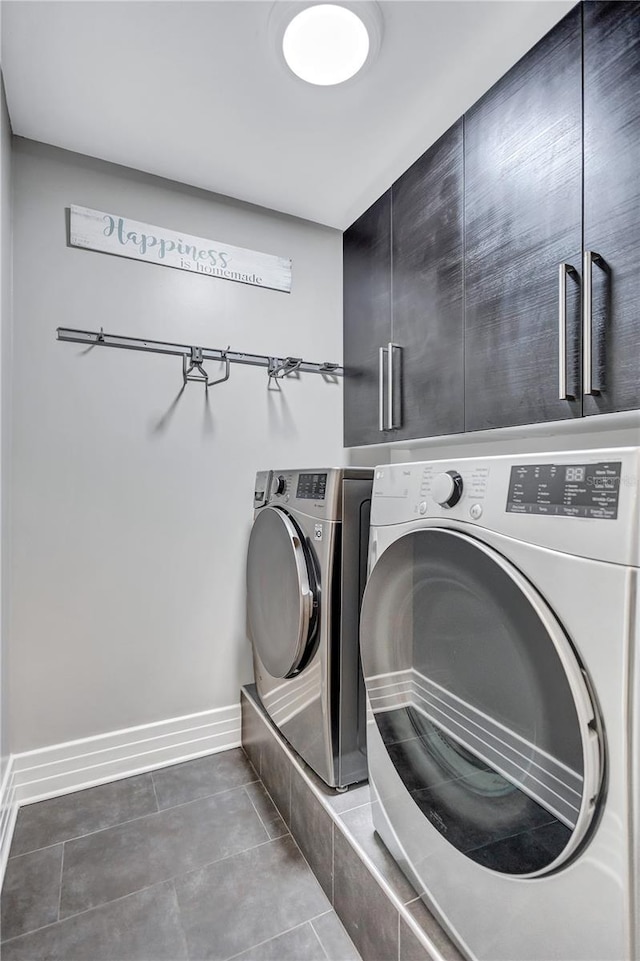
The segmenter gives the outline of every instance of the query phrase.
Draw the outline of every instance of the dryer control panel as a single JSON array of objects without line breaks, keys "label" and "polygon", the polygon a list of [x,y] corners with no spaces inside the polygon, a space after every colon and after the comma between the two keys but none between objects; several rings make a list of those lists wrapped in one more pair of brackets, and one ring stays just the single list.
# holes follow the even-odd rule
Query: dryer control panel
[{"label": "dryer control panel", "polygon": [[640,447],[615,448],[447,459],[400,464],[382,465],[376,468],[373,491],[371,522],[373,528],[400,524],[462,526],[468,530],[485,530],[550,549],[583,557],[640,567]]},{"label": "dryer control panel", "polygon": [[508,512],[580,517],[608,520],[615,520],[617,516],[622,463],[618,461],[608,462],[572,464],[526,464],[512,466],[510,476],[506,508]]}]

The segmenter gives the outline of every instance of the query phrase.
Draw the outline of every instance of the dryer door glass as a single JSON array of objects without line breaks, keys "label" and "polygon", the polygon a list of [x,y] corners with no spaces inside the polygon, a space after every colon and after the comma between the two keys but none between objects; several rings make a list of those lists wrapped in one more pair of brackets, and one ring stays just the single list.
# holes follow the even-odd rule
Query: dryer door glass
[{"label": "dryer door glass", "polygon": [[497,872],[531,876],[552,870],[568,858],[587,835],[602,777],[596,715],[578,659],[561,625],[533,586],[503,557],[479,541],[450,530],[429,528],[407,534],[388,547],[374,567],[365,594],[361,624],[361,643],[365,680],[378,731],[399,777],[433,827],[469,858]]},{"label": "dryer door glass", "polygon": [[256,516],[249,541],[247,565],[247,603],[249,634],[260,659],[272,678],[292,677],[306,662],[317,628],[318,597],[312,560],[299,529],[291,517],[282,509],[266,507]]}]

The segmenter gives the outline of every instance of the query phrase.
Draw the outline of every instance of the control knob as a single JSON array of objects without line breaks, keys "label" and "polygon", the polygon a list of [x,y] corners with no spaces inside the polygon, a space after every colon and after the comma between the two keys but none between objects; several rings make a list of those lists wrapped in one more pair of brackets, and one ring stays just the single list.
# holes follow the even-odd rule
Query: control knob
[{"label": "control knob", "polygon": [[454,506],[461,498],[463,487],[463,481],[461,476],[457,471],[451,470],[437,475],[434,479],[431,492],[434,499],[440,506],[448,508]]},{"label": "control knob", "polygon": [[279,475],[276,479],[275,488],[275,494],[280,495],[285,494],[287,487],[286,479],[283,475]]}]

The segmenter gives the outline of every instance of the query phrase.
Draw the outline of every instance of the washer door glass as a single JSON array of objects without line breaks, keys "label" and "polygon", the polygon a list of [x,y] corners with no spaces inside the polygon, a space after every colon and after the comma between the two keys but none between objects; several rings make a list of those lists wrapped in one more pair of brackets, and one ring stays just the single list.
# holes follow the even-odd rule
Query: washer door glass
[{"label": "washer door glass", "polygon": [[361,624],[361,643],[365,681],[376,724],[390,758],[406,789],[436,830],[470,859],[498,872],[532,876],[550,871],[568,858],[585,837],[592,821],[603,774],[595,711],[578,659],[557,619],[532,585],[501,555],[479,541],[454,531],[427,527],[399,538],[383,553],[372,571],[364,596]]},{"label": "washer door glass", "polygon": [[266,507],[256,516],[249,541],[247,568],[247,590],[248,624],[252,642],[262,663],[272,677],[281,678],[293,676],[305,662],[309,647],[316,635],[318,600],[312,561],[302,535],[292,518],[281,509]]}]

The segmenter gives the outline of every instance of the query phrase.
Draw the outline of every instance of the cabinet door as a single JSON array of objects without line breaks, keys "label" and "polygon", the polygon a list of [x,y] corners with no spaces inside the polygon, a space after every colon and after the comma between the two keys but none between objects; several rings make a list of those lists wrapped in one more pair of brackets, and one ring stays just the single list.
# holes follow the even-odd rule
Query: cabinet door
[{"label": "cabinet door", "polygon": [[[581,7],[575,8],[517,64],[465,115],[465,422],[467,430],[533,423],[581,416],[581,400],[559,400],[560,360],[559,311],[559,269],[562,262],[580,270],[582,239],[582,44]],[[575,276],[567,277],[566,316],[568,388],[580,399],[579,370],[580,305],[579,286]]]},{"label": "cabinet door", "polygon": [[584,4],[584,249],[598,255],[592,269],[591,317],[585,317],[585,336],[592,339],[591,373],[593,386],[600,394],[584,397],[585,414],[640,408],[640,14],[640,2],[594,2]]},{"label": "cabinet door", "polygon": [[387,345],[391,335],[391,191],[387,192],[344,233],[343,267],[344,271],[344,446],[353,446],[376,443],[389,439],[390,434],[379,430],[379,349]]},{"label": "cabinet door", "polygon": [[463,124],[461,119],[394,184],[392,193],[392,340],[402,347],[402,426],[392,434],[399,440],[464,431],[464,325],[463,302]]}]

